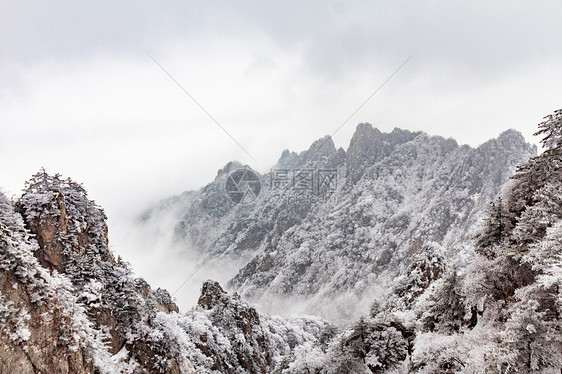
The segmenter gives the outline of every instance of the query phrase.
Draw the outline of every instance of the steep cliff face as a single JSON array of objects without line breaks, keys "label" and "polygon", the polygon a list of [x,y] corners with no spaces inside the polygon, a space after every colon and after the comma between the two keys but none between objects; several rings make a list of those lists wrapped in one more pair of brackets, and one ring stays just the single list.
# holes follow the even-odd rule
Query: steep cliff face
[{"label": "steep cliff face", "polygon": [[283,320],[276,317],[262,316],[237,297],[229,296],[214,282],[205,283],[199,305],[182,316],[167,291],[160,289],[153,291],[145,281],[134,276],[127,263],[115,257],[108,247],[107,225],[104,211],[87,197],[86,191],[79,184],[41,171],[30,180],[22,197],[15,203],[0,195],[0,372],[47,373],[237,373],[241,372],[266,373],[286,364],[296,347],[306,343],[315,344],[331,336],[332,327],[318,318]]},{"label": "steep cliff face", "polygon": [[[34,373],[43,372],[59,372],[94,373],[96,367],[119,370],[118,364],[114,362],[104,347],[103,336],[93,328],[87,317],[85,307],[79,303],[69,279],[56,272],[51,272],[40,264],[39,259],[45,261],[45,252],[24,226],[22,218],[14,209],[13,204],[0,194],[0,247],[1,251],[0,272],[0,321],[0,359],[2,372]],[[53,253],[50,259],[61,258]],[[52,222],[48,221],[50,232],[52,232]]]},{"label": "steep cliff face", "polygon": [[[517,131],[510,130],[476,148],[458,145],[455,140],[397,129],[385,134],[368,124],[359,124],[347,151],[337,150],[329,137],[317,141],[308,150],[298,154],[285,151],[272,171],[262,177],[264,189],[256,201],[250,204],[229,208],[231,213],[221,215],[219,224],[199,202],[189,206],[175,228],[177,240],[202,252],[208,258],[247,258],[246,262],[227,285],[245,298],[263,305],[283,305],[271,302],[295,296],[307,301],[304,310],[331,318],[345,318],[367,307],[357,305],[368,295],[372,295],[389,286],[387,282],[409,265],[409,259],[426,244],[436,243],[444,248],[448,256],[457,256],[461,263],[473,255],[472,239],[489,201],[498,195],[517,165],[525,161],[536,153],[536,149],[527,143]],[[319,188],[320,182],[313,180],[309,190],[296,187],[293,179],[297,170],[306,170],[318,173],[329,171],[337,173],[330,188]],[[226,199],[221,179],[206,186],[200,198],[208,206],[221,205]],[[191,227],[202,227],[202,222],[213,229],[213,234],[205,238],[204,246],[197,246],[198,234]],[[288,175],[282,188],[276,185]]]},{"label": "steep cliff face", "polygon": [[175,222],[174,235],[175,239],[184,242],[187,246],[203,250],[209,247],[217,237],[230,223],[247,215],[252,208],[246,205],[239,205],[230,199],[225,192],[225,186],[229,173],[238,169],[243,168],[243,165],[237,162],[230,162],[223,169],[219,170],[214,181],[195,193],[185,210],[177,212],[179,219]]},{"label": "steep cliff face", "polygon": [[42,172],[44,174],[36,176],[27,183],[27,190],[17,204],[27,227],[36,238],[39,246],[36,256],[44,267],[62,272],[66,272],[72,261],[73,255],[81,255],[89,251],[94,251],[98,254],[101,261],[116,262],[107,248],[108,242],[106,219],[104,212],[93,203],[85,199],[86,194],[81,186],[71,181],[62,181],[59,177],[52,178]]},{"label": "steep cliff face", "polygon": [[390,133],[383,133],[366,122],[358,125],[348,147],[346,161],[347,161],[346,176],[350,183],[356,183],[363,175],[366,169],[387,157],[394,152],[397,146],[411,141],[421,134],[420,132],[412,132],[396,128]]},{"label": "steep cliff face", "polygon": [[[137,367],[150,371],[178,372],[178,361],[167,352],[162,342],[156,341],[145,331],[159,312],[177,310],[164,291],[153,292],[143,280],[134,278],[127,264],[114,257],[108,246],[106,218],[103,210],[87,197],[85,190],[78,184],[70,180],[63,180],[58,176],[51,176],[42,171],[33,177],[27,184],[25,192],[15,205],[5,201],[6,215],[12,217],[13,222],[19,223],[20,240],[9,242],[3,248],[3,256],[7,256],[10,244],[26,245],[25,257],[6,259],[15,269],[5,269],[1,276],[5,281],[4,294],[11,306],[19,310],[30,310],[29,323],[36,329],[30,333],[31,338],[22,347],[23,351],[36,352],[35,360],[44,365],[45,370],[34,364],[34,369],[49,372],[99,371],[112,372],[123,370],[132,370]],[[32,294],[19,292],[11,293],[8,284],[16,284],[13,279],[18,273],[23,260],[28,261],[28,267],[44,278],[45,287],[52,295],[51,310],[41,304],[35,305],[37,297]],[[65,294],[60,295],[58,282],[64,286]],[[34,281],[24,281],[30,287],[37,287]],[[62,341],[58,351],[52,351],[59,346],[58,341]],[[64,357],[69,357],[68,363],[64,362]],[[84,367],[76,366],[83,361]],[[49,334],[54,336],[50,341]]]}]

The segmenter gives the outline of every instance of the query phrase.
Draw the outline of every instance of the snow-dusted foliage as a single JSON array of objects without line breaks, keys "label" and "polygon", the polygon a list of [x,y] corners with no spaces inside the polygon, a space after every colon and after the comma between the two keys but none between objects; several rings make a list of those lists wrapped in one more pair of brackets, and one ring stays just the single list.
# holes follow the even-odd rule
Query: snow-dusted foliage
[{"label": "snow-dusted foliage", "polygon": [[198,368],[205,367],[211,372],[242,373],[262,373],[279,371],[287,366],[293,359],[295,351],[304,345],[325,344],[332,336],[334,329],[326,322],[317,317],[301,317],[283,318],[258,314],[256,310],[235,296],[228,296],[216,282],[208,281],[203,286],[202,294],[197,307],[186,314],[183,324],[188,336],[192,336],[199,351],[207,354],[205,360],[198,360],[195,356],[191,361],[199,363]]},{"label": "snow-dusted foliage", "polygon": [[[562,368],[562,322],[560,305],[562,300],[560,263],[562,256],[562,145],[558,140],[560,132],[560,110],[540,124],[539,134],[545,134],[543,141],[545,152],[519,167],[512,184],[503,197],[494,202],[476,241],[478,256],[462,272],[453,272],[434,283],[435,291],[419,299],[418,307],[422,314],[423,328],[430,331],[416,338],[415,350],[412,357],[413,367],[426,368],[439,362],[447,362],[451,372],[532,373],[559,372]],[[439,330],[451,335],[442,339],[436,334],[439,318],[449,322]],[[465,342],[471,342],[471,348],[467,350]]]},{"label": "snow-dusted foliage", "polygon": [[27,311],[24,307],[19,308],[15,307],[13,302],[5,300],[4,296],[0,294],[0,333],[8,337],[13,344],[18,345],[22,344],[29,340],[30,332],[27,327],[30,317]]},{"label": "snow-dusted foliage", "polygon": [[[74,363],[79,367],[92,365],[101,373],[111,373],[123,370],[123,366],[111,357],[107,351],[103,340],[106,336],[101,332],[96,330],[87,316],[86,308],[78,300],[69,279],[55,271],[51,272],[41,266],[34,255],[40,248],[25,226],[22,218],[14,209],[14,204],[0,193],[0,288],[2,292],[0,299],[1,306],[0,337],[1,344],[6,344],[5,337],[10,342],[9,349],[16,357],[22,351],[27,352],[31,349],[37,349],[43,346],[50,347],[53,343],[49,338],[57,340],[59,344],[50,349],[44,348],[46,357],[29,355],[33,366],[48,371],[48,360],[60,361],[60,357],[48,357],[49,354],[68,355],[80,349],[84,355],[84,362],[80,364]],[[25,373],[25,367],[20,369]]]},{"label": "snow-dusted foliage", "polygon": [[[107,229],[104,211],[90,200],[82,186],[68,179],[63,181],[59,175],[51,176],[43,170],[32,178],[20,199],[15,204],[0,194],[0,242],[1,246],[0,271],[0,345],[7,350],[2,357],[2,370],[17,367],[23,362],[47,372],[63,372],[68,370],[60,367],[60,356],[70,357],[66,364],[71,372],[132,373],[263,373],[284,369],[293,359],[295,350],[305,344],[318,344],[328,340],[334,333],[333,327],[317,317],[282,318],[258,315],[257,311],[235,296],[229,296],[214,282],[205,283],[198,307],[181,316],[168,291],[160,289],[153,292],[145,281],[134,277],[129,265],[120,258],[116,258],[108,248]],[[45,346],[51,345],[60,349],[49,355]],[[45,350],[45,355],[28,357],[28,353]],[[55,336],[58,344],[52,345],[48,334]]]}]

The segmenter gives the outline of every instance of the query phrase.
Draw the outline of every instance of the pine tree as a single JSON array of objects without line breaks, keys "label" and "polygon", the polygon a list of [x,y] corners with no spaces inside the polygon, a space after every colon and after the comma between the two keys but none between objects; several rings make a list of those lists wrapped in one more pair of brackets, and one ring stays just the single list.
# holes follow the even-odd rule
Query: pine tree
[{"label": "pine tree", "polygon": [[534,194],[534,198],[537,202],[533,205],[527,208],[521,215],[514,231],[514,239],[518,245],[531,244],[537,242],[545,236],[548,228],[562,218],[562,190],[559,185],[561,181],[555,181],[546,185]]},{"label": "pine tree", "polygon": [[544,135],[544,137],[541,141],[547,152],[562,148],[562,109],[558,109],[554,113],[544,117],[544,121],[538,125],[539,129],[534,135],[536,136],[540,135]]},{"label": "pine tree", "polygon": [[403,337],[403,332],[398,330],[403,328],[399,323],[386,321],[383,315],[376,319],[367,319],[361,318],[352,328],[342,342],[342,350],[347,359],[344,361],[351,362],[355,361],[356,365],[360,367],[363,365],[367,366],[372,372],[382,372],[391,368],[399,364],[406,359],[408,352],[408,341]]},{"label": "pine tree", "polygon": [[509,372],[537,372],[546,368],[562,368],[562,336],[560,332],[560,320],[547,318],[547,312],[541,305],[540,301],[535,298],[536,294],[526,291],[518,292],[519,301],[512,306],[512,313],[506,324],[506,329],[503,333],[503,342],[499,344],[503,351]]},{"label": "pine tree", "polygon": [[436,281],[429,297],[422,303],[418,306],[422,311],[421,321],[423,328],[431,332],[454,333],[460,331],[465,313],[465,309],[460,280],[457,274],[456,270],[450,270],[440,279]]},{"label": "pine tree", "polygon": [[64,183],[70,180],[64,181],[61,179],[61,175],[57,173],[53,176],[52,176],[46,172],[45,168],[42,167],[39,171],[30,178],[30,180],[26,181],[25,186],[24,192],[37,194],[38,193],[44,193],[50,191],[56,192],[61,190],[62,188],[69,187],[68,183]]},{"label": "pine tree", "polygon": [[496,251],[495,247],[501,244],[510,235],[513,225],[513,215],[507,210],[501,197],[499,197],[496,201],[491,203],[489,213],[484,224],[484,226],[477,236],[476,241],[476,252],[490,258],[494,258],[496,255]]},{"label": "pine tree", "polygon": [[540,130],[533,135],[545,135],[541,142],[546,150],[543,153],[531,159],[526,163],[518,167],[516,173],[512,178],[515,182],[510,195],[509,205],[510,211],[518,215],[528,207],[534,205],[537,201],[536,192],[549,183],[562,180],[562,109],[548,116],[538,126]]}]

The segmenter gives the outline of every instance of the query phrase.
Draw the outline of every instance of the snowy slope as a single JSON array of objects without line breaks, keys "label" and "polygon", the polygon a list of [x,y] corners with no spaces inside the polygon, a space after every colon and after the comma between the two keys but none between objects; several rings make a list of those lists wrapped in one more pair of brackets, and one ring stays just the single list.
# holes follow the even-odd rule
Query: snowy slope
[{"label": "snowy slope", "polygon": [[[265,310],[300,311],[319,314],[336,321],[358,315],[369,306],[361,301],[373,299],[399,271],[408,266],[409,258],[427,243],[434,242],[444,247],[448,257],[457,256],[462,263],[472,256],[472,238],[488,203],[497,196],[516,166],[535,154],[537,149],[526,143],[519,132],[510,130],[476,148],[461,146],[451,139],[398,129],[386,134],[368,124],[359,124],[347,151],[336,149],[330,137],[318,140],[308,150],[298,154],[285,151],[270,173],[262,176],[262,192],[256,201],[250,204],[235,204],[225,195],[224,184],[229,172],[243,166],[232,162],[219,172],[215,181],[203,188],[173,229],[176,241],[199,251],[205,262],[242,261],[242,265],[227,286]],[[333,189],[324,191],[297,190],[293,186],[272,190],[278,170],[304,170],[337,170],[337,182]]]}]

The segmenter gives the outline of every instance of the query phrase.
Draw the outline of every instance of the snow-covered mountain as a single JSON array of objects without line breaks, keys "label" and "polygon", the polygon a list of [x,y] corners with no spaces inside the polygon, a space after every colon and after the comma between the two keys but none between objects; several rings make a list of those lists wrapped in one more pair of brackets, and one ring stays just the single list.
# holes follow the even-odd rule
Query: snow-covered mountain
[{"label": "snow-covered mountain", "polygon": [[[368,134],[385,139],[379,151],[367,150],[354,158],[332,146],[327,137],[300,155],[285,152],[278,166],[283,168],[307,165],[344,173],[343,183],[324,190],[297,192],[306,197],[329,196],[321,201],[285,205],[261,195],[253,204],[216,199],[219,182],[235,175],[237,185],[245,179],[231,172],[241,165],[229,164],[210,185],[198,192],[167,200],[143,216],[145,223],[168,214],[186,218],[175,230],[176,240],[206,243],[205,254],[218,258],[248,253],[254,257],[231,282],[244,291],[255,285],[266,296],[289,293],[275,288],[275,279],[261,283],[252,275],[244,277],[244,270],[254,263],[261,267],[254,274],[267,274],[272,267],[299,275],[288,284],[303,295],[331,295],[303,288],[303,278],[311,282],[311,265],[291,269],[291,251],[305,248],[316,257],[305,257],[314,266],[326,260],[317,249],[340,251],[342,272],[330,276],[349,281],[335,282],[317,276],[323,290],[356,291],[354,284],[370,277],[356,275],[350,263],[364,271],[374,264],[364,252],[383,253],[371,243],[397,243],[392,252],[372,269],[397,275],[377,297],[362,295],[370,310],[341,328],[315,316],[287,317],[272,316],[249,305],[237,293],[229,294],[215,281],[204,281],[197,306],[181,313],[166,290],[154,290],[143,280],[134,276],[129,265],[110,251],[105,213],[77,182],[41,171],[32,177],[20,199],[10,200],[0,192],[0,373],[261,373],[292,374],[511,373],[559,373],[562,366],[562,109],[549,116],[539,126],[545,152],[521,164],[501,195],[484,211],[480,205],[486,194],[497,194],[515,158],[533,150],[512,130],[478,148],[458,147],[454,141],[396,130],[386,135],[364,125],[354,141],[361,143]],[[190,225],[196,215],[219,228],[216,240],[207,234],[203,224]],[[283,261],[259,261],[273,244]],[[245,218],[257,215],[278,219],[270,227]],[[394,241],[376,235],[378,225],[391,232]],[[383,194],[385,201],[362,200],[374,192]],[[255,179],[250,178],[244,192],[256,191]],[[395,221],[391,218],[405,212],[416,217]],[[462,239],[472,242],[472,232],[476,232],[473,254]],[[479,215],[484,218],[478,231],[471,224]],[[340,268],[326,261],[324,273]],[[342,237],[345,242],[327,239],[334,233]],[[413,201],[408,194],[416,194],[425,204]],[[461,238],[450,238],[451,229]],[[436,188],[433,196],[424,189]],[[408,238],[420,234],[416,242]]]},{"label": "snow-covered mountain", "polygon": [[347,150],[337,149],[329,136],[319,140],[299,154],[285,151],[271,171],[261,177],[261,192],[255,201],[245,204],[233,202],[224,190],[231,173],[247,167],[233,161],[218,172],[216,179],[201,190],[170,199],[145,213],[145,224],[149,226],[167,217],[166,222],[177,222],[173,228],[175,242],[200,253],[202,263],[238,262],[240,268],[232,274],[227,287],[268,311],[296,311],[318,314],[337,322],[357,316],[367,310],[371,300],[392,285],[392,279],[409,266],[411,258],[428,246],[440,245],[447,257],[465,263],[473,254],[473,238],[489,202],[496,198],[518,165],[536,154],[536,148],[526,143],[519,132],[509,130],[476,148],[458,144],[455,140],[397,129],[385,134],[368,124],[359,124]]}]

